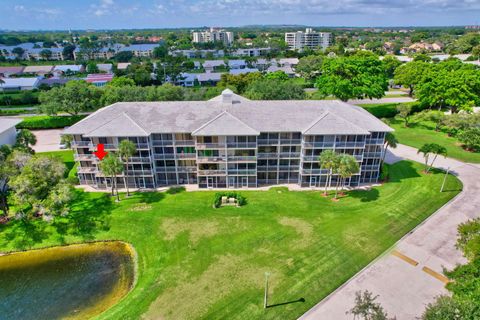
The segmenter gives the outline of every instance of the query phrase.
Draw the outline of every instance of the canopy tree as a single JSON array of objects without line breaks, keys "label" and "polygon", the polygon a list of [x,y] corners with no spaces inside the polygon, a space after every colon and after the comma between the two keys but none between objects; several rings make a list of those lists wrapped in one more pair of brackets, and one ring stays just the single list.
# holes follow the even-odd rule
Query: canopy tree
[{"label": "canopy tree", "polygon": [[397,68],[394,73],[394,79],[395,83],[409,88],[409,96],[413,96],[413,93],[416,87],[422,80],[426,72],[430,68],[430,64],[422,61],[413,61],[402,65]]},{"label": "canopy tree", "polygon": [[302,87],[295,83],[291,81],[287,81],[274,79],[263,79],[252,82],[248,87],[245,92],[245,96],[251,99],[256,100],[303,100],[305,97],[305,92]]}]

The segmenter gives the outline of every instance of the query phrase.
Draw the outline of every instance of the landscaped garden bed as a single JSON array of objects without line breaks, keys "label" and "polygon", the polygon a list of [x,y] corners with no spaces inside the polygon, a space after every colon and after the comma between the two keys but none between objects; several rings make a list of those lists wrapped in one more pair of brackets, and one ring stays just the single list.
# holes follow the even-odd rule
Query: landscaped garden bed
[{"label": "landscaped garden bed", "polygon": [[[259,319],[296,319],[390,247],[398,240],[460,192],[462,184],[452,174],[447,177],[444,193],[439,192],[445,174],[434,169],[430,175],[422,175],[423,166],[415,162],[403,161],[389,167],[389,180],[381,186],[365,190],[349,191],[339,203],[320,196],[322,191],[252,191],[246,190],[241,193],[248,201],[248,205],[239,207],[228,206],[218,209],[211,207],[216,192],[138,192],[116,204],[107,193],[87,193],[79,191],[68,215],[49,223],[39,219],[27,221],[11,221],[5,225],[0,225],[0,252],[98,240],[121,240],[132,244],[138,254],[138,280],[131,292],[117,304],[99,316],[98,319],[135,319],[143,317],[153,319]],[[270,272],[269,304],[278,306],[263,309],[264,272]]]}]

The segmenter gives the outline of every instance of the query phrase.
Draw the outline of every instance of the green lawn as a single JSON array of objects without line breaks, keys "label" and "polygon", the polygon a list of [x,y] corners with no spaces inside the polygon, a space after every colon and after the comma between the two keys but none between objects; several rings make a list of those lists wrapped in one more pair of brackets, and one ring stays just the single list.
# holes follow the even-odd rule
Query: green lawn
[{"label": "green lawn", "polygon": [[447,149],[448,157],[471,163],[480,163],[480,153],[466,151],[462,147],[460,142],[454,137],[450,137],[445,133],[440,131],[436,131],[428,125],[416,124],[411,124],[410,127],[406,128],[403,121],[393,120],[388,124],[395,129],[394,133],[400,143],[414,147],[419,148],[426,143],[436,143],[443,146]]},{"label": "green lawn", "polygon": [[[419,174],[422,165],[403,161],[390,167],[390,182],[369,191],[354,191],[337,203],[320,196],[320,191],[290,192],[283,188],[275,188],[269,191],[242,191],[249,203],[241,208],[228,207],[217,209],[212,208],[214,192],[190,192],[138,193],[115,204],[107,194],[78,192],[78,197],[69,216],[57,219],[51,224],[41,221],[30,223],[16,222],[0,227],[0,251],[13,250],[103,239],[117,239],[132,243],[138,254],[138,280],[134,289],[119,303],[98,317],[100,319],[136,319],[142,316],[149,319],[295,319],[347,280],[393,244],[460,191],[461,183],[454,176],[448,176],[445,193],[438,193],[444,175],[436,171],[430,175]],[[263,287],[264,275],[267,271],[271,273],[269,305],[277,305],[263,310]]]},{"label": "green lawn", "polygon": [[60,157],[65,164],[67,168],[65,175],[65,177],[76,177],[77,167],[74,160],[73,151],[71,150],[61,150],[63,151],[59,151],[43,152],[38,154],[45,155],[51,155]]}]

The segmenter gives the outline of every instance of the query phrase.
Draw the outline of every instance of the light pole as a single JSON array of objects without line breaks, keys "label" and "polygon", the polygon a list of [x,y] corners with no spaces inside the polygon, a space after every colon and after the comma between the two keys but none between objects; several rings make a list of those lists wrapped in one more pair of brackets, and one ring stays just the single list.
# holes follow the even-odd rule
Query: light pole
[{"label": "light pole", "polygon": [[266,309],[268,305],[267,303],[268,295],[268,281],[270,274],[269,272],[265,272],[265,283],[264,300],[264,308]]},{"label": "light pole", "polygon": [[450,167],[448,167],[444,177],[440,192],[443,192],[445,183],[448,175],[449,173]]}]

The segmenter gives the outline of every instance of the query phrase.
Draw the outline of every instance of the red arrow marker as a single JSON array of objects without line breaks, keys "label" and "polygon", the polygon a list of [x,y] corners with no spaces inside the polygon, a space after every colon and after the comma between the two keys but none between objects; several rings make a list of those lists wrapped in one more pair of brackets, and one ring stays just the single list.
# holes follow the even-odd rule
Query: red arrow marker
[{"label": "red arrow marker", "polygon": [[94,152],[94,154],[99,158],[97,159],[101,160],[109,153],[104,151],[104,144],[98,144],[97,147],[97,151]]}]

